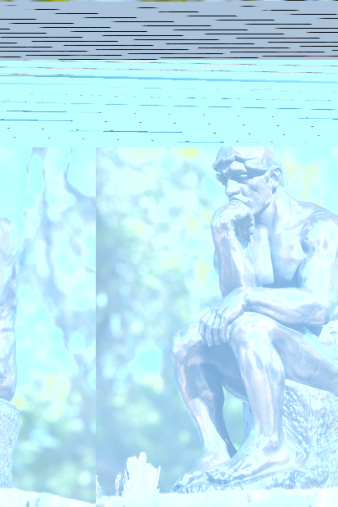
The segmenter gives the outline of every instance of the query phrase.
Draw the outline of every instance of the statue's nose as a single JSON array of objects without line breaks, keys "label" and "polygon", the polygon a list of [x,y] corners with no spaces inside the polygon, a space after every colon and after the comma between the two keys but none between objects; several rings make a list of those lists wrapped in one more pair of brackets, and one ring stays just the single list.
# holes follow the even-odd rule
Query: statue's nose
[{"label": "statue's nose", "polygon": [[239,183],[233,180],[228,180],[225,190],[225,193],[229,199],[234,196],[240,193],[240,188]]}]

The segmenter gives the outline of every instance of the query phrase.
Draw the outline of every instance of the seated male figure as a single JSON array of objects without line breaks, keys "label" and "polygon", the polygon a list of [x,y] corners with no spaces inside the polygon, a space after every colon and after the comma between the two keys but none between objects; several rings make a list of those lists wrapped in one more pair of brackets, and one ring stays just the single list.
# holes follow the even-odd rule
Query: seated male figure
[{"label": "seated male figure", "polygon": [[[210,224],[215,248],[214,265],[218,273],[222,300],[203,316],[199,324],[193,324],[176,334],[173,343],[173,354],[176,378],[183,400],[196,423],[203,443],[203,453],[190,472],[176,483],[175,489],[186,486],[205,476],[210,482],[251,481],[276,472],[291,470],[297,466],[291,449],[286,446],[282,426],[283,400],[286,379],[338,395],[338,360],[318,339],[321,329],[337,314],[338,288],[338,217],[320,206],[295,200],[284,190],[282,169],[277,151],[267,148],[221,148],[213,166],[230,202],[216,211]],[[231,442],[223,418],[224,388],[250,404],[253,422],[250,433],[237,453]]]}]

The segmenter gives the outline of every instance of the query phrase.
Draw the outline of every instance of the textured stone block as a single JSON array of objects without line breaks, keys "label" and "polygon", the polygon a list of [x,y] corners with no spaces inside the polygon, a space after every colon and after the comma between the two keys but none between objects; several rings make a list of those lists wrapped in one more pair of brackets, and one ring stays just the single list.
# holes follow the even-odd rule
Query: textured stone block
[{"label": "textured stone block", "polygon": [[12,488],[12,473],[13,455],[20,428],[20,417],[18,409],[12,404],[0,398],[0,488]]}]

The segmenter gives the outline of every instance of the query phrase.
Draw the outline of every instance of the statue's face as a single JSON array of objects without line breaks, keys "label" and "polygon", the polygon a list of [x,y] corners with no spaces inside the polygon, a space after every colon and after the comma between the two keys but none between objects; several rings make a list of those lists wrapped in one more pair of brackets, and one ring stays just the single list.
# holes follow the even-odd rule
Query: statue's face
[{"label": "statue's face", "polygon": [[223,181],[225,188],[225,192],[230,202],[235,201],[240,201],[247,205],[251,210],[253,214],[257,214],[267,208],[271,201],[278,184],[273,176],[273,170],[268,170],[262,174],[254,170],[249,170],[245,167],[244,162],[234,161],[229,166]]}]

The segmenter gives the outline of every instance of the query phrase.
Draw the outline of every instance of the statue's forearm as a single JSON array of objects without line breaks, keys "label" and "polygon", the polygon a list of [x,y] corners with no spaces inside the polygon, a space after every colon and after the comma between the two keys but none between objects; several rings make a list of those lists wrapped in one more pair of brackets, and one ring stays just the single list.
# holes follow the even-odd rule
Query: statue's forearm
[{"label": "statue's forearm", "polygon": [[226,233],[221,239],[216,240],[214,239],[219,277],[220,288],[223,296],[227,294],[236,288],[241,287],[254,287],[258,286],[258,283],[254,268],[245,250],[240,243],[234,231]]},{"label": "statue's forearm", "polygon": [[249,288],[247,291],[245,307],[245,311],[253,311],[270,317],[287,325],[323,325],[329,322],[332,305],[328,297],[321,293],[303,288],[288,288],[276,289],[258,287],[254,288]]}]

